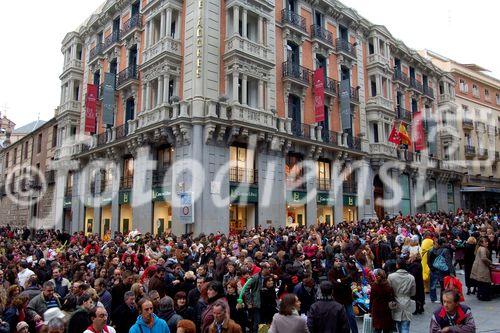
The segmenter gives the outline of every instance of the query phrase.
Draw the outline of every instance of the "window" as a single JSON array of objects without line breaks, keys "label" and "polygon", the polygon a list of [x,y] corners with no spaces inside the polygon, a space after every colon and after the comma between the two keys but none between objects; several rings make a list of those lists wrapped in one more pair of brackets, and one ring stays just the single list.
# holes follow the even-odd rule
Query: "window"
[{"label": "window", "polygon": [[9,152],[6,153],[5,162],[5,168],[8,168],[9,164]]},{"label": "window", "polygon": [[26,140],[24,147],[24,159],[27,159],[28,157],[29,142],[27,141]]},{"label": "window", "polygon": [[330,166],[330,162],[328,161],[321,161],[321,160],[317,162],[318,170],[318,190],[322,190],[325,191],[330,190],[331,179]]},{"label": "window", "polygon": [[17,153],[18,149],[16,147],[14,150],[13,161],[13,165],[14,165],[18,162],[16,161],[17,159]]},{"label": "window", "polygon": [[57,139],[58,127],[56,124],[53,128],[52,139],[52,147],[55,147],[57,144]]},{"label": "window", "polygon": [[463,115],[463,119],[470,119],[469,110],[468,106],[466,105],[462,105]]},{"label": "window", "polygon": [[378,125],[379,124],[374,122],[373,124],[372,122],[372,130],[373,136],[372,134],[373,142],[378,144],[379,140]]},{"label": "window", "polygon": [[487,89],[485,89],[484,92],[485,99],[486,101],[490,101],[490,99],[489,90]]},{"label": "window", "polygon": [[255,178],[254,167],[254,151],[243,147],[234,146],[230,146],[230,181],[235,182],[251,183],[255,183],[257,179]]},{"label": "window", "polygon": [[40,153],[42,149],[42,134],[41,132],[38,136],[37,147],[37,153]]},{"label": "window", "polygon": [[291,153],[287,155],[286,162],[285,171],[287,182],[290,186],[299,187],[306,184],[302,184],[303,169],[302,166],[302,156],[295,154]]},{"label": "window", "polygon": [[465,80],[461,79],[459,81],[459,88],[462,93],[468,93],[468,86]]},{"label": "window", "polygon": [[473,96],[478,98],[480,97],[479,92],[478,86],[475,84],[473,84],[472,89]]},{"label": "window", "polygon": [[454,186],[452,183],[448,183],[447,186],[447,196],[448,210],[449,212],[453,212],[455,211],[454,198]]},{"label": "window", "polygon": [[500,93],[496,93],[496,104],[499,105],[500,105]]},{"label": "window", "polygon": [[410,213],[411,202],[410,191],[409,175],[407,174],[401,174],[400,177],[400,182],[402,190],[401,205],[401,212],[403,216],[409,215]]},{"label": "window", "polygon": [[164,149],[159,149],[157,155],[157,163],[158,161],[157,169],[160,170],[164,170],[168,169],[171,164],[172,160],[172,149],[170,148],[162,148]]}]

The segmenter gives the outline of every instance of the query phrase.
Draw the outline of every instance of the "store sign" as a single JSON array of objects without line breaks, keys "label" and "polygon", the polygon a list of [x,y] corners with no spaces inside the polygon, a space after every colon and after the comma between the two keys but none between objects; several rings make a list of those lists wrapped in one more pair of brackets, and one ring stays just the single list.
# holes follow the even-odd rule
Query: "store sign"
[{"label": "store sign", "polygon": [[106,206],[111,204],[112,202],[112,197],[104,197],[102,198],[101,199],[101,206]]},{"label": "store sign", "polygon": [[193,206],[192,198],[191,193],[187,193],[185,192],[180,194],[180,205],[181,203],[180,210],[180,222],[186,224],[190,224],[194,223]]},{"label": "store sign", "polygon": [[103,92],[103,103],[102,101],[103,109],[103,113],[102,120],[104,124],[114,126],[115,97],[115,87],[116,75],[113,73],[105,73],[105,76]]},{"label": "store sign", "polygon": [[63,208],[67,208],[71,207],[72,202],[72,198],[70,197],[65,197],[64,200],[63,204]]},{"label": "store sign", "polygon": [[328,193],[318,193],[317,196],[317,205],[321,205],[332,206],[334,205],[334,198],[329,196],[331,195]]},{"label": "store sign", "polygon": [[357,203],[357,198],[356,196],[348,195],[344,195],[343,198],[343,205],[346,206],[355,206]]},{"label": "store sign", "polygon": [[287,192],[287,203],[290,204],[306,204],[307,194],[307,192],[299,191],[291,191]]},{"label": "store sign", "polygon": [[132,198],[131,191],[120,191],[119,194],[119,203],[120,205],[125,204],[130,204]]},{"label": "store sign", "polygon": [[202,23],[203,19],[204,1],[202,0],[198,0],[199,17],[198,18],[196,26],[196,76],[197,78],[201,78],[203,58],[202,52],[203,50],[203,25]]},{"label": "store sign", "polygon": [[248,187],[230,186],[230,202],[233,203],[247,202],[248,203],[258,203],[258,188],[252,187]]},{"label": "store sign", "polygon": [[153,201],[170,201],[171,199],[171,191],[168,189],[166,189],[161,187],[157,187],[159,188],[153,188],[152,195],[154,196],[152,197]]}]

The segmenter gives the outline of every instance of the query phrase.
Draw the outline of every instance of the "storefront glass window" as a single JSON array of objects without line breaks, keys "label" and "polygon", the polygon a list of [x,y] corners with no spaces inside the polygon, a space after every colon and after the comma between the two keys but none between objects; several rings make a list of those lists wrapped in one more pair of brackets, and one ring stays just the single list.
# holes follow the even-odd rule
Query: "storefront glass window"
[{"label": "storefront glass window", "polygon": [[401,208],[401,213],[405,216],[410,214],[411,201],[410,192],[409,176],[407,174],[404,174],[400,175],[400,183],[402,190],[402,196],[400,208]]}]

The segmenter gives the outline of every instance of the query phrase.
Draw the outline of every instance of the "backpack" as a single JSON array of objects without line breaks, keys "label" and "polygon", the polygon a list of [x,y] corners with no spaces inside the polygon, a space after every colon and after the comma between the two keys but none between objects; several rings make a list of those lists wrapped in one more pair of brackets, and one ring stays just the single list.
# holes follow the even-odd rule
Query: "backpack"
[{"label": "backpack", "polygon": [[433,268],[443,272],[447,272],[449,269],[444,256],[442,252],[434,259],[434,260],[432,264]]}]

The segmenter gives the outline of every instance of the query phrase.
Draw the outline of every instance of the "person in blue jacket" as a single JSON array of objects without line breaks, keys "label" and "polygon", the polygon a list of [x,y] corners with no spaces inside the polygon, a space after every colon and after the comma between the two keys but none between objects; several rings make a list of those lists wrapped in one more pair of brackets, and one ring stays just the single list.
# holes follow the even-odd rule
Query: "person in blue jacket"
[{"label": "person in blue jacket", "polygon": [[156,316],[153,312],[154,308],[152,302],[147,298],[142,298],[138,303],[138,307],[140,311],[140,315],[139,315],[135,324],[130,328],[129,333],[170,333],[169,327],[166,322],[162,319]]}]

